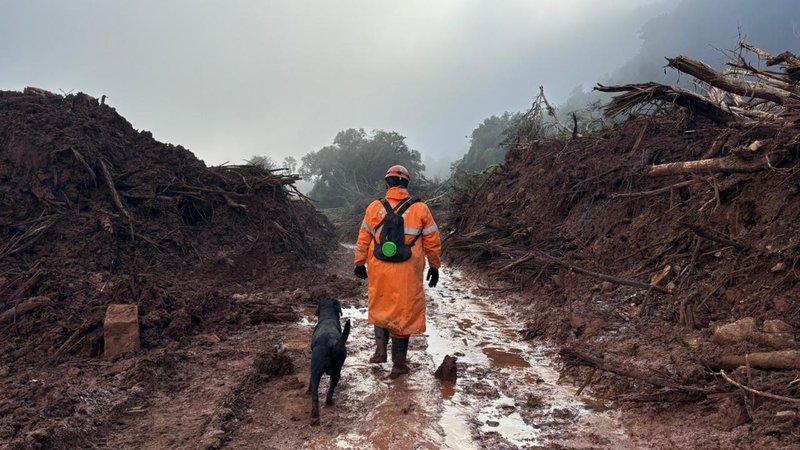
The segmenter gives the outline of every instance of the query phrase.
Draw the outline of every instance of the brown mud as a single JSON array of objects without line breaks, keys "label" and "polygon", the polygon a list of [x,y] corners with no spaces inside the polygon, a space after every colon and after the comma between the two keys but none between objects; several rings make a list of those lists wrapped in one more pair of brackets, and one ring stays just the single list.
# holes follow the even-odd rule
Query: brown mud
[{"label": "brown mud", "polygon": [[[322,258],[321,245],[331,225],[291,187],[297,177],[277,174],[252,166],[208,167],[183,147],[159,143],[147,131],[137,131],[112,108],[85,94],[63,96],[28,88],[25,92],[0,92],[0,396],[0,448],[91,448],[117,418],[136,413],[142,404],[166,398],[195,372],[190,367],[198,352],[245,328],[296,321],[299,316],[291,307],[316,300],[313,292],[293,296],[294,288],[337,283],[313,265]],[[103,360],[103,319],[107,305],[115,303],[138,304],[142,351],[136,355]],[[353,289],[350,279],[337,290]],[[245,290],[249,296],[235,296]]]},{"label": "brown mud", "polygon": [[[505,293],[506,303],[519,313],[523,338],[545,340],[567,350],[565,375],[577,385],[587,384],[585,391],[623,411],[622,421],[635,441],[652,439],[647,448],[729,447],[784,448],[800,446],[797,409],[792,403],[747,396],[718,376],[720,356],[798,348],[795,340],[800,324],[800,278],[796,270],[800,254],[800,204],[798,124],[726,127],[695,116],[677,108],[668,114],[634,118],[605,131],[571,139],[533,142],[510,149],[505,164],[474,185],[455,194],[451,207],[445,253],[453,264],[464,265],[489,293]],[[647,166],[729,154],[733,158],[766,158],[762,153],[738,155],[755,141],[763,141],[785,156],[768,169],[741,173],[720,172],[654,177],[645,174]],[[800,370],[766,370],[754,367],[735,371],[733,377],[762,391],[790,398],[800,398]],[[758,330],[777,319],[788,332],[782,342],[753,339],[744,335],[726,342],[711,339],[715,327],[750,317]],[[592,368],[578,353],[588,354],[635,376],[624,376]],[[654,379],[679,388],[662,388],[649,382]],[[643,284],[644,289],[617,282],[621,281]]]},{"label": "brown mud", "polygon": [[[519,339],[514,314],[490,299],[473,294],[471,283],[456,271],[444,268],[438,288],[426,290],[429,300],[428,329],[424,335],[412,337],[409,354],[412,374],[397,380],[387,379],[391,363],[376,365],[367,362],[374,349],[372,327],[367,323],[363,297],[345,298],[344,318],[350,318],[353,326],[348,344],[348,359],[335,398],[336,406],[321,408],[321,425],[312,426],[309,417],[309,397],[306,393],[308,371],[309,339],[315,322],[311,308],[297,328],[286,333],[283,346],[294,357],[298,373],[258,393],[254,399],[251,419],[237,430],[226,448],[241,449],[272,448],[430,449],[527,448],[555,447],[570,448],[632,448],[612,413],[592,398],[575,398],[576,387],[559,385],[551,348],[541,348]],[[434,377],[435,370],[446,354],[457,356],[458,378],[455,383],[443,382]]]},{"label": "brown mud", "polygon": [[[364,285],[351,276],[352,249],[336,248],[329,223],[290,186],[295,179],[247,166],[207,167],[184,148],[156,142],[149,133],[137,131],[112,109],[85,95],[61,96],[30,90],[0,94],[0,314],[0,449],[69,449],[526,448],[793,448],[799,443],[797,406],[748,396],[717,378],[709,367],[720,354],[752,352],[774,343],[745,339],[722,345],[711,341],[712,326],[751,316],[760,330],[770,318],[784,321],[792,338],[800,325],[799,278],[795,273],[800,232],[797,138],[790,126],[777,138],[756,127],[732,131],[687,115],[635,119],[607,131],[569,141],[538,142],[511,150],[506,165],[453,201],[446,238],[450,267],[444,267],[439,287],[429,290],[428,331],[410,341],[410,376],[387,380],[390,364],[367,364],[373,348],[372,328],[366,323]],[[321,425],[311,425],[306,391],[314,306],[327,294],[341,299],[353,324],[347,361],[334,406],[321,408]],[[665,182],[641,175],[645,164],[698,158],[711,147],[724,154],[761,138],[791,149],[770,171],[714,175],[654,194]],[[109,303],[139,304],[141,351],[103,359],[102,314]],[[700,397],[586,367],[586,361],[559,358],[559,346],[587,352],[617,366],[704,391]],[[735,370],[735,378],[776,395],[799,397],[798,370],[757,370]],[[525,257],[533,250],[586,269],[646,283],[663,272],[672,295],[591,279],[562,265]],[[456,382],[441,382],[433,373],[446,355],[456,356]]]}]

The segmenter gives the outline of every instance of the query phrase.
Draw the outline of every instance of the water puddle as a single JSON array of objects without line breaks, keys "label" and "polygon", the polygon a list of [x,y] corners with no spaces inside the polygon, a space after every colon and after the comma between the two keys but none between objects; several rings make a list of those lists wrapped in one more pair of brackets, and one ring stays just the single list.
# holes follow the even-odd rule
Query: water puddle
[{"label": "water puddle", "polygon": [[[575,388],[557,384],[559,375],[548,355],[552,350],[519,340],[520,321],[490,298],[473,295],[470,284],[455,271],[444,269],[441,275],[439,287],[428,290],[428,320],[426,334],[412,337],[409,353],[412,374],[397,380],[386,379],[392,363],[377,365],[367,363],[374,349],[372,328],[367,322],[367,308],[348,306],[343,309],[343,318],[350,318],[353,328],[348,346],[349,355],[337,395],[340,400],[330,426],[337,428],[331,434],[311,439],[303,448],[382,449],[406,448],[432,449],[535,448],[554,444],[569,448],[627,448],[627,440],[616,421],[613,412],[585,404],[574,396]],[[433,377],[434,371],[446,355],[457,356],[458,376],[456,383],[443,383]],[[303,325],[312,326],[315,322],[312,310],[311,316],[303,320]]]}]

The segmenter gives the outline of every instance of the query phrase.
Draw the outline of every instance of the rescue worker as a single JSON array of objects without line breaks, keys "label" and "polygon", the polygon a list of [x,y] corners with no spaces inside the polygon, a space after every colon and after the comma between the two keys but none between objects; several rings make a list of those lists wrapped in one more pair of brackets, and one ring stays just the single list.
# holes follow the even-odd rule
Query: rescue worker
[{"label": "rescue worker", "polygon": [[[408,373],[407,354],[410,335],[423,333],[426,329],[426,304],[423,285],[423,279],[426,257],[430,268],[427,274],[430,288],[438,284],[441,250],[441,243],[439,230],[427,205],[410,195],[407,189],[410,179],[409,171],[404,166],[396,165],[389,168],[385,177],[386,187],[385,204],[383,199],[374,201],[368,206],[360,229],[355,252],[355,275],[362,279],[368,279],[368,320],[374,327],[376,350],[370,360],[371,364],[387,362],[387,347],[390,336],[392,343],[391,350],[393,367],[389,376],[395,378]],[[388,208],[392,208],[393,214],[402,215],[403,221],[405,251],[410,244],[410,257],[403,261],[388,261],[382,255],[383,243],[381,239],[384,223],[387,219]]]}]

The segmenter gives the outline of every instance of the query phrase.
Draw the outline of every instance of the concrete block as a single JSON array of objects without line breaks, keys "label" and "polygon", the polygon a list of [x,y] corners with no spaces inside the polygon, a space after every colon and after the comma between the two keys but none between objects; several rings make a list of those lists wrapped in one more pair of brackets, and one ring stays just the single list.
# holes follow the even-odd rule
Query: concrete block
[{"label": "concrete block", "polygon": [[109,358],[126,353],[138,351],[140,344],[140,339],[138,309],[138,305],[120,304],[113,304],[108,306],[104,322],[104,357]]}]

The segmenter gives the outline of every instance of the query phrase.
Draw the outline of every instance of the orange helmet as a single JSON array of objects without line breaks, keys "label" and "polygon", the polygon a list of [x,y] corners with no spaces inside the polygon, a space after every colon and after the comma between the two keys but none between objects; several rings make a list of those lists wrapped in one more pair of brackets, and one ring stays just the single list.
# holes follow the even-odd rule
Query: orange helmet
[{"label": "orange helmet", "polygon": [[409,172],[404,166],[399,165],[395,165],[390,167],[387,172],[385,178],[394,177],[398,177],[407,181],[410,181],[410,177]]}]

